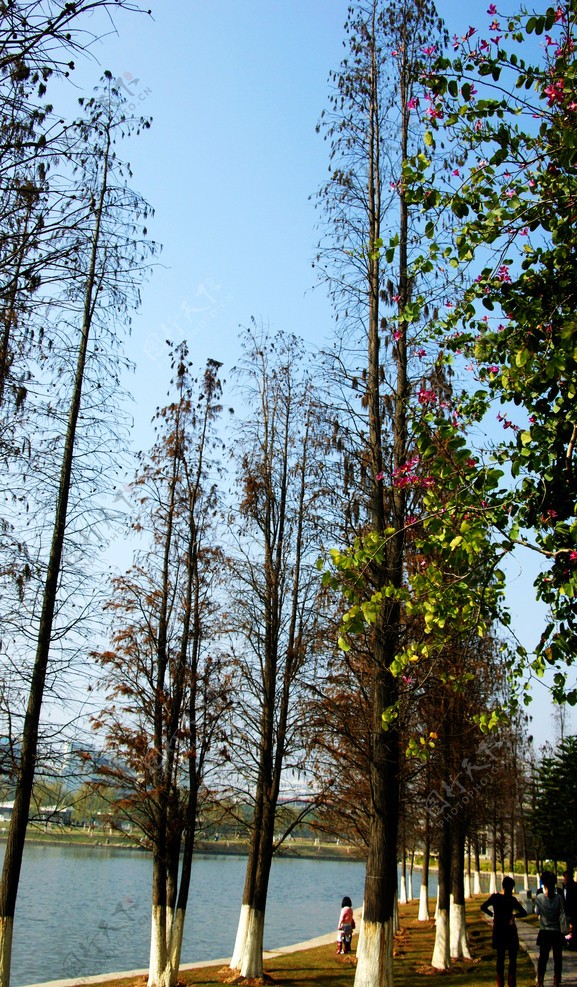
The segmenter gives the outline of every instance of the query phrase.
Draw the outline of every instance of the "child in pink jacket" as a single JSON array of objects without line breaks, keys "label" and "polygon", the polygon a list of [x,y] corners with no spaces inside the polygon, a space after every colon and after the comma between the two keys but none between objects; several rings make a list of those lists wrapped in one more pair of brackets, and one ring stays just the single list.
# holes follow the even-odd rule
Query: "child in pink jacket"
[{"label": "child in pink jacket", "polygon": [[346,895],[342,900],[338,928],[339,929],[337,954],[350,952],[351,946],[352,933],[355,927],[355,923],[354,919],[351,899]]}]

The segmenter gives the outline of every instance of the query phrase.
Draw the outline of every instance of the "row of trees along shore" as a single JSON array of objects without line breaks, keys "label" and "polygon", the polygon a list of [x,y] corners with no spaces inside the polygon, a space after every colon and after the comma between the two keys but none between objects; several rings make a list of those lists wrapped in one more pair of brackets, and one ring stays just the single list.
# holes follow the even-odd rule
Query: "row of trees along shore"
[{"label": "row of trees along shore", "polygon": [[[503,16],[491,5],[486,23],[453,37],[429,1],[353,3],[345,28],[347,56],[332,77],[328,107],[318,125],[329,146],[330,172],[317,197],[323,232],[315,266],[334,303],[335,327],[331,345],[315,354],[295,337],[254,323],[241,333],[242,351],[234,376],[237,416],[224,412],[220,361],[210,360],[197,380],[186,340],[170,342],[173,374],[168,404],[155,415],[156,443],[139,458],[130,491],[134,562],[112,585],[105,606],[93,563],[100,530],[113,520],[103,491],[126,441],[121,406],[121,337],[156,249],[145,228],[149,207],[129,186],[130,170],[117,158],[116,140],[149,124],[129,118],[111,75],[68,124],[46,102],[83,48],[86,15],[138,5],[100,0],[70,4],[21,0],[4,6],[0,31],[1,190],[0,450],[4,476],[1,526],[3,771],[14,802],[0,887],[0,987],[9,985],[13,922],[24,841],[34,787],[63,727],[53,728],[42,707],[95,684],[87,681],[89,656],[97,670],[92,719],[102,752],[90,768],[94,741],[84,744],[91,787],[112,799],[111,816],[132,819],[154,860],[149,987],[175,987],[199,820],[218,811],[248,831],[246,884],[231,965],[245,979],[263,976],[263,936],[272,856],[305,817],[364,846],[368,866],[354,987],[390,987],[394,982],[398,858],[425,851],[420,918],[428,918],[427,865],[429,850],[438,854],[439,890],[433,968],[448,969],[452,957],[467,956],[465,852],[478,856],[485,837],[496,862],[560,857],[561,836],[543,825],[534,785],[565,784],[576,738],[570,738],[534,772],[522,713],[531,679],[549,673],[552,699],[575,705],[577,691],[571,683],[577,563],[574,469],[575,423],[575,1],[536,13]],[[549,611],[541,637],[530,654],[510,631],[505,596],[506,560],[522,548],[542,559],[534,595]],[[290,813],[278,803],[285,778],[306,793]],[[575,865],[577,849],[564,829],[565,862]]]}]

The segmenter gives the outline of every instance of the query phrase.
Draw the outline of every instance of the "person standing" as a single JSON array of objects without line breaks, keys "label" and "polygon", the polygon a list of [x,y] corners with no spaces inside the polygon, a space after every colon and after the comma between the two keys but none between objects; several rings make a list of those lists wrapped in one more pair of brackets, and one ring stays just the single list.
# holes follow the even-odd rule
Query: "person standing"
[{"label": "person standing", "polygon": [[560,987],[562,970],[562,952],[564,941],[564,935],[562,931],[562,925],[565,919],[563,899],[556,887],[556,877],[551,871],[545,871],[541,879],[543,888],[537,894],[535,900],[535,912],[539,915],[540,927],[536,943],[539,947],[539,956],[537,970],[537,987],[543,987],[549,955],[552,949],[554,966],[553,987]]},{"label": "person standing", "polygon": [[515,881],[510,877],[504,877],[502,883],[502,889],[500,893],[495,892],[480,906],[482,911],[493,918],[493,928],[492,943],[497,952],[496,975],[497,987],[504,987],[505,956],[508,952],[508,987],[516,987],[516,977],[517,957],[519,949],[519,940],[515,920],[515,915],[521,917],[527,914],[526,910],[513,895]]},{"label": "person standing", "polygon": [[342,899],[338,928],[338,941],[337,954],[350,952],[352,935],[355,925],[353,913],[352,904],[350,897],[346,896]]},{"label": "person standing", "polygon": [[563,887],[562,892],[564,908],[569,924],[569,934],[566,938],[567,948],[573,950],[577,949],[577,884],[574,879],[572,870],[566,870],[563,875]]}]

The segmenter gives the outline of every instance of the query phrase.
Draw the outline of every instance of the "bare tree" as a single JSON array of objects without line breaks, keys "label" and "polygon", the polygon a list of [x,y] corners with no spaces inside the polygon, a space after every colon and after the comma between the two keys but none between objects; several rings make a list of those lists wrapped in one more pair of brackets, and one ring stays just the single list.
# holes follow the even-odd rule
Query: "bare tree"
[{"label": "bare tree", "polygon": [[[138,217],[147,211],[147,205],[126,187],[121,164],[115,157],[114,140],[131,125],[126,121],[119,97],[108,80],[101,98],[89,102],[85,119],[78,123],[75,155],[78,202],[83,202],[82,221],[75,222],[69,233],[66,281],[60,271],[59,294],[48,309],[53,318],[58,311],[56,333],[61,343],[60,351],[73,366],[69,390],[65,386],[63,397],[67,405],[65,431],[59,438],[59,467],[53,452],[51,475],[58,474],[47,555],[37,563],[37,596],[33,603],[32,623],[35,628],[35,656],[31,664],[27,704],[23,722],[15,785],[14,807],[8,834],[0,892],[0,983],[5,987],[9,980],[13,920],[33,781],[37,759],[41,712],[57,624],[59,601],[67,559],[66,542],[75,527],[70,501],[78,478],[78,441],[83,429],[83,413],[97,402],[98,383],[88,370],[100,362],[100,352],[110,353],[109,344],[114,340],[114,317],[137,302],[138,266],[142,265],[149,248],[139,243]],[[88,377],[95,390],[84,388]],[[59,421],[61,406],[54,420]]]},{"label": "bare tree", "polygon": [[238,460],[239,507],[231,519],[235,543],[229,562],[233,664],[238,678],[237,740],[238,787],[251,806],[250,840],[242,907],[231,967],[246,977],[260,977],[263,972],[263,935],[269,876],[275,847],[275,818],[281,782],[291,769],[304,769],[305,727],[301,714],[304,701],[304,679],[313,662],[319,619],[315,606],[319,578],[315,566],[323,485],[319,449],[321,441],[313,383],[305,365],[305,354],[296,337],[277,334],[272,338],[264,331],[253,329],[244,336],[246,355],[237,372],[247,413],[239,430]]},{"label": "bare tree", "polygon": [[111,648],[98,655],[108,690],[109,703],[97,718],[96,726],[105,732],[109,764],[98,770],[104,785],[116,788],[113,808],[137,824],[153,854],[152,929],[148,987],[173,987],[178,977],[185,916],[191,878],[194,843],[199,811],[209,794],[210,771],[227,757],[223,719],[230,703],[228,676],[223,659],[215,649],[218,621],[218,589],[223,561],[214,539],[217,496],[213,456],[221,386],[216,362],[208,361],[196,400],[186,344],[173,350],[175,400],[157,414],[159,436],[149,456],[143,457],[132,489],[139,506],[136,528],[148,536],[151,545],[138,554],[130,572],[114,581],[114,592],[109,604],[115,627]]}]

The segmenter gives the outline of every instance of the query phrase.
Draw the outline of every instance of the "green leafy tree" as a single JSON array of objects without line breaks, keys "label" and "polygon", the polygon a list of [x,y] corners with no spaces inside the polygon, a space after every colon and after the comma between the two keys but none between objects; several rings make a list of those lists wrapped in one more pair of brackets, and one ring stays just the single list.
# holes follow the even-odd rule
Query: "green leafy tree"
[{"label": "green leafy tree", "polygon": [[454,42],[455,56],[440,59],[426,82],[435,111],[428,142],[453,140],[463,150],[464,167],[448,179],[416,163],[406,171],[412,198],[430,215],[425,228],[432,245],[427,258],[440,257],[435,228],[439,213],[456,217],[454,244],[442,261],[462,271],[468,282],[458,303],[438,327],[457,364],[460,352],[473,361],[479,384],[475,397],[477,422],[483,422],[496,403],[503,432],[493,451],[493,464],[482,467],[485,477],[495,476],[496,464],[501,464],[502,475],[483,499],[487,507],[486,520],[505,554],[521,544],[539,553],[544,564],[535,584],[536,596],[548,606],[550,617],[530,659],[522,646],[517,649],[520,675],[529,667],[539,675],[554,667],[554,697],[577,703],[577,691],[567,681],[567,668],[574,660],[577,541],[575,466],[575,290],[575,103],[574,98],[576,5],[571,2],[538,13],[501,16],[492,4],[487,37],[472,29]]}]

